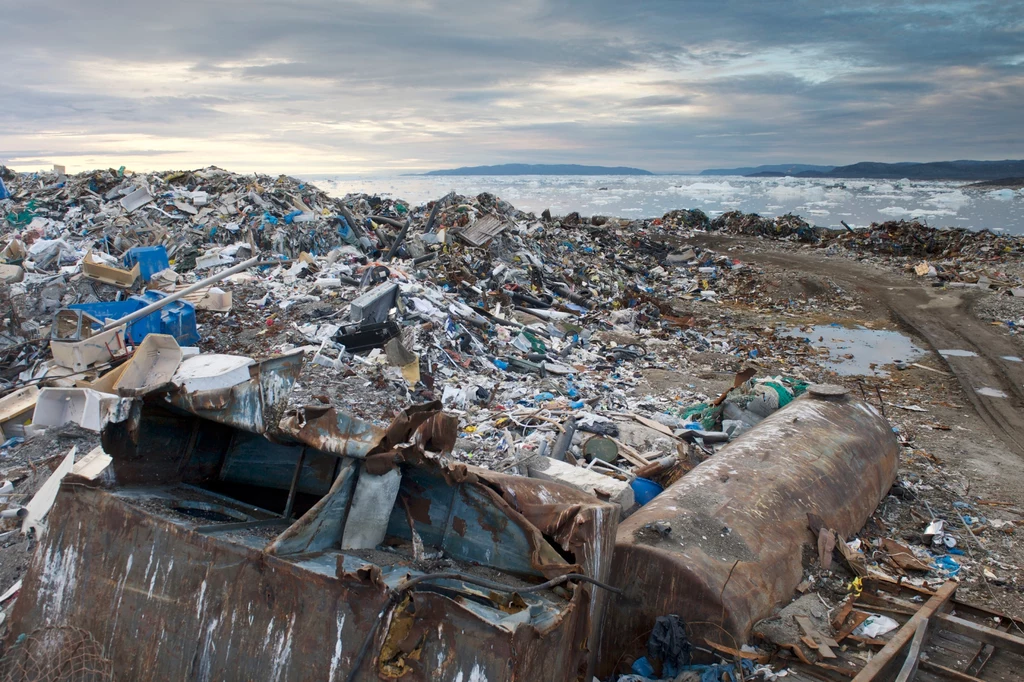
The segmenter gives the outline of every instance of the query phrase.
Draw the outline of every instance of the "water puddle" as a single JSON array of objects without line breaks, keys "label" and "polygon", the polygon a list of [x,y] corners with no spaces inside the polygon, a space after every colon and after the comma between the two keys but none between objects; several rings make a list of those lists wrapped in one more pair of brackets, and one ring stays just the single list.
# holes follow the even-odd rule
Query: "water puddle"
[{"label": "water puddle", "polygon": [[1001,390],[987,387],[976,389],[976,393],[984,396],[996,398],[1008,398],[1007,394]]},{"label": "water puddle", "polygon": [[924,355],[925,351],[917,346],[906,336],[896,331],[868,329],[864,327],[848,328],[837,325],[819,325],[806,329],[791,329],[784,335],[793,338],[805,338],[814,348],[828,348],[827,360],[823,354],[818,361],[822,366],[844,376],[864,375],[869,376],[888,376],[888,372],[881,368],[899,361],[912,361]]},{"label": "water puddle", "polygon": [[968,350],[956,349],[946,349],[937,351],[944,357],[977,357],[976,353]]}]

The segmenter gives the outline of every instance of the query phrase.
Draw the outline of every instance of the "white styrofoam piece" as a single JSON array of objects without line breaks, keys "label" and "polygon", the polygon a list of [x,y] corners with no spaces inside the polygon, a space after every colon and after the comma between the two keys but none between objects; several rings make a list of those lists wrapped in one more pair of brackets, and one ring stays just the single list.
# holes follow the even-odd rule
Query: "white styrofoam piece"
[{"label": "white styrofoam piece", "polygon": [[27,513],[22,522],[22,532],[27,532],[32,529],[36,530],[36,535],[44,525],[43,521],[53,504],[59,490],[60,483],[64,476],[72,470],[74,464],[77,447],[73,447],[57,468],[43,484],[33,497],[25,506]]},{"label": "white styrofoam piece", "polygon": [[127,365],[121,376],[113,386],[116,391],[128,390],[140,392],[169,382],[182,361],[182,351],[174,337],[166,334],[148,334],[136,349],[134,355]]},{"label": "white styrofoam piece", "polygon": [[121,355],[124,351],[125,345],[124,341],[125,325],[120,326],[76,342],[70,341],[51,341],[51,350],[54,360],[63,367],[79,372],[96,363],[109,361],[116,355]]},{"label": "white styrofoam piece", "polygon": [[132,212],[155,200],[146,187],[141,187],[122,198],[120,203],[128,212]]},{"label": "white styrofoam piece", "polygon": [[629,482],[619,480],[585,468],[574,466],[561,461],[542,456],[533,458],[528,462],[529,477],[562,483],[596,496],[600,490],[600,496],[620,505],[624,512],[632,508],[634,504],[634,495]]},{"label": "white styrofoam piece", "polygon": [[97,446],[84,457],[75,462],[71,473],[78,476],[91,480],[95,480],[109,465],[113,458],[107,455],[101,446]]},{"label": "white styrofoam piece", "polygon": [[200,354],[184,360],[178,368],[171,380],[175,385],[183,388],[189,392],[225,388],[229,388],[249,380],[250,374],[248,368],[255,363],[250,357],[223,354]]},{"label": "white styrofoam piece", "polygon": [[69,422],[73,422],[86,429],[98,432],[102,427],[110,409],[118,400],[117,396],[98,392],[92,389],[81,388],[47,387],[39,391],[32,420],[33,427],[58,427]]}]

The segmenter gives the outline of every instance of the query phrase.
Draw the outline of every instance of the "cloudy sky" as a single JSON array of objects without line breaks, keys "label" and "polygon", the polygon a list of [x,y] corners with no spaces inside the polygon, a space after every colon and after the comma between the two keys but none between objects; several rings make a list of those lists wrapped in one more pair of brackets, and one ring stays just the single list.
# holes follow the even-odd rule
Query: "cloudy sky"
[{"label": "cloudy sky", "polygon": [[59,162],[74,170],[125,165],[137,171],[217,165],[238,171],[361,174],[511,162],[629,165],[660,171],[779,162],[842,163],[861,161],[1024,158],[1024,13],[1018,0],[985,2],[702,0],[452,0],[177,0],[173,2],[91,0],[0,0],[0,161],[22,171]]}]

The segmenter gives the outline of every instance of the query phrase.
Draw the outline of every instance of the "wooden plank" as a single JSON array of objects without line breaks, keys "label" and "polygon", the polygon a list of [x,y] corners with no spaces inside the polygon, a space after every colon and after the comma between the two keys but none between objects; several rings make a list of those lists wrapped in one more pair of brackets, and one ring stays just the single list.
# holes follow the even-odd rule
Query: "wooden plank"
[{"label": "wooden plank", "polygon": [[916,676],[919,664],[920,655],[927,635],[929,621],[926,619],[918,622],[914,635],[905,660],[897,677],[895,682],[913,682]]},{"label": "wooden plank", "polygon": [[[966,673],[976,676],[980,675],[982,670],[994,654],[996,649],[992,644],[982,643],[965,669]],[[1001,622],[995,629],[1006,632],[1010,629],[1010,622]]]},{"label": "wooden plank", "polygon": [[989,627],[976,624],[958,617],[946,614],[938,614],[936,622],[937,626],[993,646],[1019,655],[1024,655],[1024,639]]},{"label": "wooden plank", "polygon": [[767,664],[771,658],[769,654],[753,652],[749,652],[736,649],[720,644],[711,640],[705,639],[705,644],[716,651],[727,655],[733,658],[742,658],[755,661],[762,664]]},{"label": "wooden plank", "polygon": [[962,616],[967,615],[986,621],[990,621],[996,618],[1009,629],[1013,629],[1024,630],[1024,620],[1016,619],[1010,617],[1004,614],[987,609],[974,605],[961,602],[957,600],[952,601],[953,610]]},{"label": "wooden plank", "polygon": [[832,624],[833,627],[838,633],[841,629],[843,624],[852,611],[856,595],[852,594],[848,596],[840,610],[833,619]]},{"label": "wooden plank", "polygon": [[816,662],[814,665],[823,669],[849,677],[854,678],[855,673],[853,669],[848,669],[833,665],[820,662]]},{"label": "wooden plank", "polygon": [[669,437],[675,439],[677,438],[672,429],[660,423],[648,418],[632,413],[628,413],[632,418],[639,423],[647,427],[660,432]]},{"label": "wooden plank", "polygon": [[958,682],[985,682],[978,678],[947,667],[935,663],[928,660],[921,660],[920,665],[921,669],[947,677]]},{"label": "wooden plank", "polygon": [[853,637],[852,632],[864,622],[869,616],[869,614],[861,611],[855,611],[850,619],[850,622],[839,630],[836,639],[838,643],[849,637]]},{"label": "wooden plank", "polygon": [[461,229],[456,233],[459,237],[472,246],[477,247],[483,246],[495,236],[499,234],[507,228],[508,224],[503,222],[496,217],[491,215],[485,215],[475,221],[471,226]]},{"label": "wooden plank", "polygon": [[619,456],[628,461],[635,466],[641,467],[649,464],[650,462],[645,459],[634,449],[615,438],[611,438],[619,448]]},{"label": "wooden plank", "polygon": [[916,634],[919,623],[928,621],[943,605],[951,599],[959,584],[954,581],[947,581],[902,628],[898,630],[888,644],[864,666],[854,679],[854,682],[873,682],[882,678],[880,677],[889,667],[904,648],[909,644]]}]

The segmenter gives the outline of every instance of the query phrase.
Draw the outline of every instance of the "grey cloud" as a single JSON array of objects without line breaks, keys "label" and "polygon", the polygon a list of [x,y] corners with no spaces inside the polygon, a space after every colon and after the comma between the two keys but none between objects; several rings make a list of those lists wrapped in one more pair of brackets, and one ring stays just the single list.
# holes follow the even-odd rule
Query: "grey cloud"
[{"label": "grey cloud", "polygon": [[[273,172],[279,162],[354,163],[391,169],[399,159],[421,159],[428,167],[511,161],[627,164],[665,170],[788,160],[822,162],[1024,156],[1018,119],[1024,100],[1024,27],[1012,2],[876,0],[824,3],[808,0],[711,1],[529,0],[519,3],[302,0],[293,3],[184,1],[177,3],[52,0],[49,4],[3,2],[5,38],[0,50],[8,78],[0,87],[6,158],[95,157],[104,135],[144,135],[158,164],[162,137],[191,147],[174,158],[210,162],[211,148]],[[82,149],[61,141],[70,130]],[[148,154],[132,149],[141,164]]]}]

